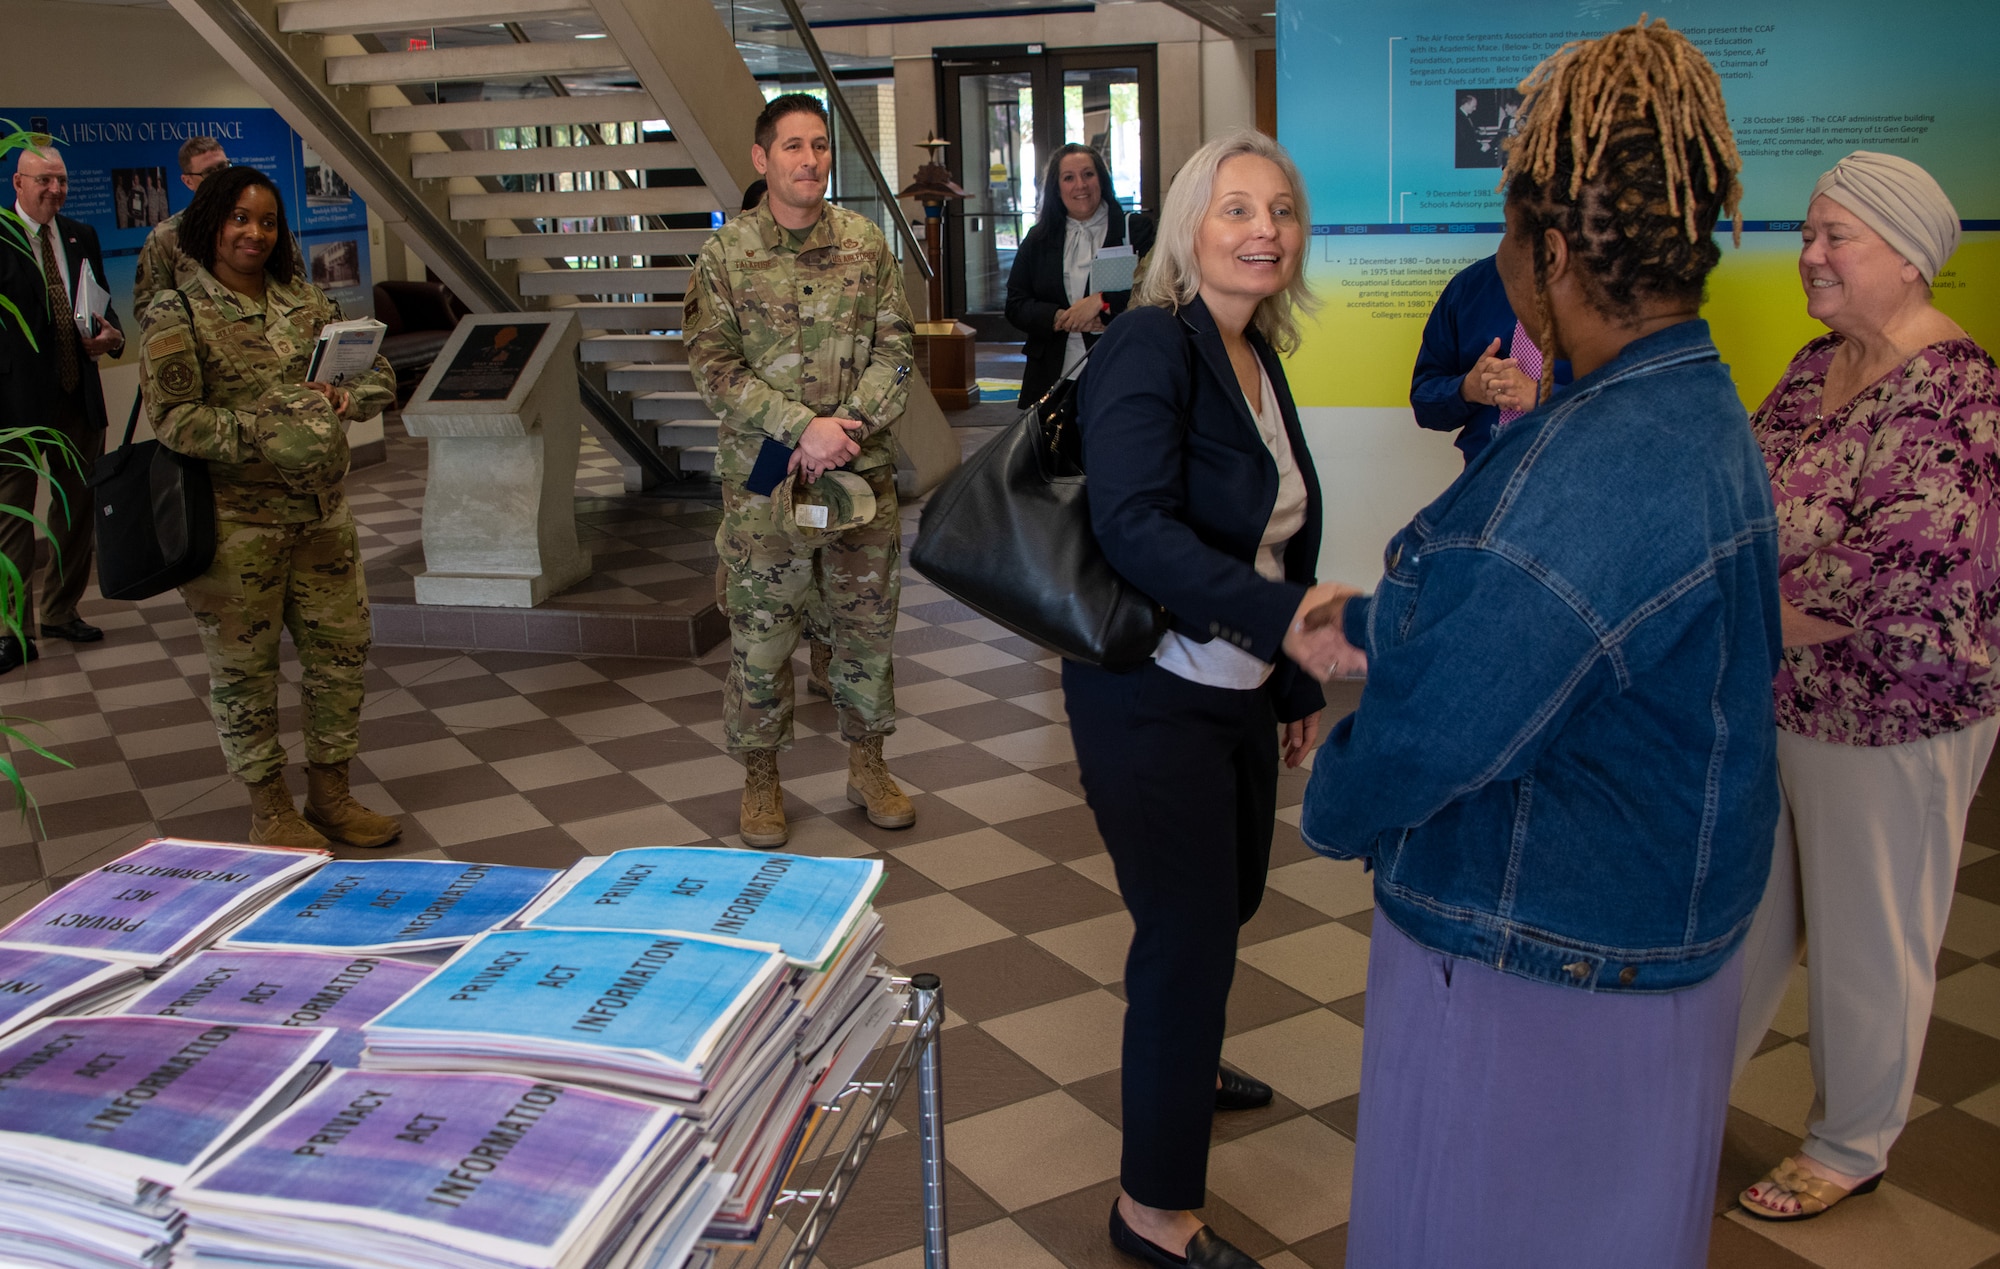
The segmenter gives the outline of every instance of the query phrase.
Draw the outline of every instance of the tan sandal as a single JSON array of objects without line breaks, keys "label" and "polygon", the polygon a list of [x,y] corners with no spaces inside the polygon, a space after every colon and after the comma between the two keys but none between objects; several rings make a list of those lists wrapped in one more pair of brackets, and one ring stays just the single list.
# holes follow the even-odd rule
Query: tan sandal
[{"label": "tan sandal", "polygon": [[1871,1193],[1879,1186],[1884,1174],[1880,1173],[1846,1189],[1802,1169],[1794,1158],[1787,1158],[1775,1167],[1757,1184],[1775,1187],[1798,1204],[1797,1211],[1786,1211],[1770,1206],[1753,1195],[1756,1186],[1749,1187],[1738,1196],[1738,1202],[1748,1215],[1765,1221],[1798,1221],[1819,1216],[1847,1197]]}]

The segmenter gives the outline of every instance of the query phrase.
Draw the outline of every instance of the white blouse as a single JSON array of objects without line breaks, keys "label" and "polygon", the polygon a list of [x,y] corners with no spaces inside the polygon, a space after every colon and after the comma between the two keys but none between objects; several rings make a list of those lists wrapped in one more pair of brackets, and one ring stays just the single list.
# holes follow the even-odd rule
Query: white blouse
[{"label": "white blouse", "polygon": [[[1280,478],[1278,493],[1253,566],[1259,575],[1270,581],[1284,580],[1283,554],[1289,542],[1306,523],[1307,491],[1292,450],[1271,379],[1259,361],[1260,403],[1247,401],[1262,440],[1276,462]],[[1170,630],[1163,636],[1152,657],[1161,668],[1190,681],[1216,687],[1247,690],[1263,686],[1274,667],[1240,647],[1219,638],[1201,644]]]}]

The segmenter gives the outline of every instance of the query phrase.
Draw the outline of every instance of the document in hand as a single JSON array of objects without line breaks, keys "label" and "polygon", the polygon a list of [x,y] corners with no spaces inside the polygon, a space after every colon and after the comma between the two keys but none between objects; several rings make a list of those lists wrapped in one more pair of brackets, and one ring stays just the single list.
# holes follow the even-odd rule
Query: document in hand
[{"label": "document in hand", "polygon": [[319,1056],[336,1066],[350,1068],[359,1066],[363,1026],[429,977],[436,967],[398,960],[309,951],[207,951],[195,954],[121,1009],[124,1014],[199,1018],[215,1022],[338,1029]]},{"label": "document in hand", "polygon": [[0,945],[81,953],[154,968],[170,963],[188,949],[212,940],[296,879],[319,868],[331,855],[327,852],[154,839],[137,850],[75,880],[0,931]]},{"label": "document in hand", "polygon": [[1087,293],[1098,293],[1128,291],[1133,288],[1137,259],[1131,247],[1127,246],[1105,247],[1097,249],[1090,271]]},{"label": "document in hand", "polygon": [[97,282],[94,270],[87,263],[79,270],[73,300],[73,320],[80,336],[88,338],[96,334],[98,325],[107,318],[111,296]]},{"label": "document in hand", "polygon": [[363,1069],[509,1070],[625,1088],[693,1102],[723,1072],[734,1049],[755,1043],[757,1022],[787,986],[787,964],[780,954],[698,939],[613,931],[527,930],[485,934],[469,944],[416,989],[367,1026]]},{"label": "document in hand", "polygon": [[306,381],[338,385],[367,372],[372,366],[386,331],[386,325],[372,318],[357,318],[327,324],[322,328],[309,363]]},{"label": "document in hand", "polygon": [[230,1151],[175,1197],[190,1215],[185,1245],[204,1264],[209,1256],[289,1266],[499,1269],[581,1269],[585,1265],[630,1263],[617,1253],[665,1216],[703,1165],[696,1128],[666,1107],[631,1097],[508,1075],[343,1072]]},{"label": "document in hand", "polygon": [[92,1003],[118,992],[139,979],[142,971],[132,964],[93,957],[0,946],[0,1037],[51,1013],[88,1009]]},{"label": "document in hand", "polygon": [[883,881],[883,866],[880,860],[825,858],[713,848],[633,848],[584,859],[571,867],[521,918],[529,928],[618,929],[678,933],[750,947],[777,948],[795,965],[822,967],[850,937]]},{"label": "document in hand", "polygon": [[224,948],[319,949],[388,953],[450,947],[509,921],[561,875],[556,870],[416,859],[341,861],[296,886],[219,944]]}]

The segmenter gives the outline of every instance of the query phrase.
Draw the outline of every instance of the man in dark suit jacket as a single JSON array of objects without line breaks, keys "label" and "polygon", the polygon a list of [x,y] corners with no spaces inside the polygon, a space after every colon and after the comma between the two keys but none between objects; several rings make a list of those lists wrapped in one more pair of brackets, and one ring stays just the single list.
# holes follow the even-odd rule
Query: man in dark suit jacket
[{"label": "man in dark suit jacket", "polygon": [[[66,437],[76,454],[48,458],[54,496],[44,516],[54,551],[39,610],[41,635],[89,643],[103,638],[101,630],[80,620],[76,606],[87,584],[92,564],[91,498],[85,477],[104,446],[107,407],[94,358],[122,350],[125,339],[115,310],[87,337],[78,332],[71,313],[78,277],[88,267],[100,289],[105,286],[100,244],[92,227],[59,214],[69,189],[66,165],[55,148],[23,150],[14,178],[15,210],[36,254],[24,255],[13,243],[0,244],[0,289],[22,316],[7,314],[0,335],[0,427],[46,426]],[[17,515],[0,514],[0,550],[19,572],[27,591],[21,615],[24,638],[0,633],[0,674],[34,659],[34,529]],[[32,511],[35,501],[37,473],[16,465],[27,458],[18,445],[0,454],[0,505]]]}]

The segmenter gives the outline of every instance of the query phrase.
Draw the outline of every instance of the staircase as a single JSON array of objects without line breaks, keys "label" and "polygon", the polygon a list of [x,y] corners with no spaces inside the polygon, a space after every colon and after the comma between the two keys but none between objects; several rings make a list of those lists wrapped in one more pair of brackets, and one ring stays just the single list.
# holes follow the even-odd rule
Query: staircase
[{"label": "staircase", "polygon": [[[587,414],[609,450],[622,456],[627,489],[706,486],[715,463],[717,425],[694,388],[679,330],[693,255],[707,238],[712,212],[735,209],[754,172],[747,155],[761,94],[710,0],[171,0],[174,6],[350,184],[429,267],[476,313],[550,309],[574,313],[583,331],[579,368]],[[509,40],[470,47],[405,49],[387,34],[478,25],[499,28]]]}]

